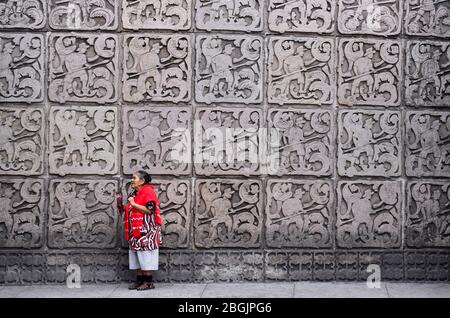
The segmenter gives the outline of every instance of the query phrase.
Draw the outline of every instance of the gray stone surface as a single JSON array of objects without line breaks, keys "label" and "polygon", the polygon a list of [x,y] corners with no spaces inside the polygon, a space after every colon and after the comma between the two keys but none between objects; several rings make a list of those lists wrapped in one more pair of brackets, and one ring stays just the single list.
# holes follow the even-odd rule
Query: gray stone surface
[{"label": "gray stone surface", "polygon": [[192,41],[189,35],[142,34],[138,36],[134,35],[125,35],[124,40],[124,45],[123,98],[126,102],[157,101],[168,101],[177,103],[181,101],[189,101],[191,96],[191,89],[190,91],[192,73],[191,68],[191,63]]},{"label": "gray stone surface", "polygon": [[[131,175],[140,168],[150,172],[161,206],[163,235],[156,281],[165,285],[165,295],[172,295],[172,283],[198,283],[191,293],[205,296],[200,289],[211,283],[315,282],[363,282],[369,277],[368,266],[379,265],[383,282],[450,282],[450,147],[450,1],[414,0],[93,0],[0,0],[0,285],[65,284],[69,265],[80,265],[83,284],[123,283],[132,280],[121,216],[116,210],[115,191],[121,191],[127,197]],[[345,292],[346,285],[339,286],[330,296]],[[356,288],[363,296],[372,297],[375,293]],[[188,295],[189,286],[181,294]]]},{"label": "gray stone surface", "polygon": [[403,14],[403,6],[404,0],[385,1],[369,0],[362,1],[354,0],[339,0],[338,28],[340,33],[348,35],[353,34],[366,34],[387,36],[392,35],[398,35],[401,30]]},{"label": "gray stone surface", "polygon": [[51,33],[48,39],[49,51],[48,96],[51,101],[63,104],[68,101],[77,102],[112,103],[118,100],[118,85],[119,71],[118,56],[120,44],[117,35],[104,33],[100,34],[64,33]]},{"label": "gray stone surface", "polygon": [[118,12],[119,0],[103,1],[93,1],[87,2],[84,0],[69,1],[47,0],[49,3],[49,17],[48,17],[50,28],[58,30],[112,30],[117,29],[119,17]]},{"label": "gray stone surface", "polygon": [[26,0],[20,3],[21,7],[18,2],[3,0],[0,3],[0,7],[2,11],[2,17],[0,20],[0,27],[6,29],[32,29],[30,30],[41,29],[45,26],[47,19],[47,0]]},{"label": "gray stone surface", "polygon": [[0,80],[1,78],[0,93],[0,102],[6,102],[10,103],[15,102],[29,103],[36,102],[42,102],[44,98],[44,71],[46,63],[45,60],[45,42],[43,34],[35,33],[0,33],[1,53]]},{"label": "gray stone surface", "polygon": [[268,99],[269,103],[276,103],[281,105],[285,103],[292,104],[303,104],[326,105],[333,103],[335,94],[335,72],[331,71],[335,69],[335,40],[327,38],[275,37],[270,37],[268,44],[269,51],[268,62],[268,85],[267,89]]},{"label": "gray stone surface", "polygon": [[356,176],[376,176],[397,177],[401,175],[402,160],[401,113],[397,111],[339,111],[338,128],[339,126],[338,145],[338,175],[351,177]]},{"label": "gray stone surface", "polygon": [[45,115],[42,109],[29,107],[25,108],[2,108],[0,110],[0,173],[4,175],[13,175],[17,174],[26,175],[39,175],[43,173],[44,169],[44,152],[45,147],[44,143]]},{"label": "gray stone surface", "polygon": [[259,180],[219,179],[208,180],[204,179],[198,179],[195,186],[196,200],[196,205],[194,211],[194,229],[195,245],[202,248],[219,247],[240,247],[249,248],[261,246],[261,232],[263,220],[262,213],[262,201],[260,200],[262,189],[262,185]]},{"label": "gray stone surface", "polygon": [[331,181],[319,181],[321,182],[291,180],[283,181],[275,181],[269,180],[267,188],[266,223],[266,241],[269,247],[318,247],[323,248],[332,246],[332,224],[334,212],[332,208],[334,201],[333,186]]},{"label": "gray stone surface", "polygon": [[338,77],[337,83],[338,89],[337,95],[339,103],[344,105],[353,106],[357,105],[364,106],[399,106],[401,102],[401,85],[403,77],[403,55],[402,53],[403,47],[400,41],[390,40],[362,39],[353,39],[341,38],[339,41],[339,54]]},{"label": "gray stone surface", "polygon": [[262,37],[246,35],[232,35],[218,34],[214,36],[198,34],[196,38],[195,91],[195,100],[200,103],[225,102],[250,104],[251,103],[260,103],[263,98],[263,66],[264,46]]}]

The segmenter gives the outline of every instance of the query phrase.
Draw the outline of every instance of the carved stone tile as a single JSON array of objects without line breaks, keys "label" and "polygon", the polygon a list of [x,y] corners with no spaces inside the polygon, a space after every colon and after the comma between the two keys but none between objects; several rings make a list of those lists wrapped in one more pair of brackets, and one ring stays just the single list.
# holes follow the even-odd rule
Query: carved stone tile
[{"label": "carved stone tile", "polygon": [[47,7],[46,0],[30,0],[20,1],[0,0],[0,10],[1,14],[0,19],[0,29],[18,28],[25,29],[42,29],[45,25],[47,14]]},{"label": "carved stone tile", "polygon": [[308,181],[292,180],[283,181],[269,180],[267,187],[266,224],[266,242],[269,247],[306,247],[319,248],[332,247],[333,239],[332,230],[332,226],[334,210],[334,188],[331,181]]},{"label": "carved stone tile", "polygon": [[357,0],[339,0],[339,5],[338,28],[340,33],[345,34],[363,34],[387,36],[393,35],[397,35],[400,33],[402,24],[403,0],[365,0],[361,1]]},{"label": "carved stone tile", "polygon": [[193,259],[194,253],[186,252],[174,252],[170,253],[169,260],[169,268],[170,278],[172,282],[188,282],[192,281],[193,275],[194,277],[193,270]]},{"label": "carved stone tile", "polygon": [[34,248],[41,247],[43,242],[44,214],[44,181],[40,179],[22,178],[13,178],[0,178],[0,247],[27,248]]},{"label": "carved stone tile", "polygon": [[0,102],[23,102],[30,103],[43,101],[44,79],[44,48],[45,44],[43,35],[34,33],[0,33]]},{"label": "carved stone tile", "polygon": [[200,248],[223,247],[233,247],[246,248],[259,247],[261,244],[261,236],[263,219],[262,202],[261,194],[262,192],[262,183],[258,180],[216,179],[210,180],[204,179],[196,180],[195,190],[196,196],[194,215],[194,235],[195,245]]},{"label": "carved stone tile", "polygon": [[289,253],[289,261],[288,265],[289,271],[289,276],[290,280],[295,281],[301,281],[305,280],[310,281],[312,280],[313,264],[313,252],[307,251],[300,251],[296,250],[298,251],[293,251]]},{"label": "carved stone tile", "polygon": [[49,99],[54,102],[63,103],[68,101],[83,102],[91,102],[100,104],[116,102],[118,96],[117,84],[118,80],[118,49],[119,45],[116,34],[64,34],[52,33],[49,38]]},{"label": "carved stone tile", "polygon": [[405,235],[408,246],[413,247],[448,247],[450,244],[450,182],[436,181],[414,181],[407,184],[407,197]]},{"label": "carved stone tile", "polygon": [[69,248],[73,247],[86,248],[112,248],[116,246],[117,234],[117,224],[120,216],[115,207],[115,193],[118,189],[118,182],[115,180],[107,180],[103,179],[99,181],[94,180],[78,179],[66,179],[62,180],[50,180],[50,195],[48,227],[48,243],[50,248]]},{"label": "carved stone tile", "polygon": [[400,42],[391,40],[385,40],[341,39],[339,46],[338,87],[338,100],[340,104],[352,106],[356,105],[395,106],[399,106],[401,101],[401,92],[400,88],[402,79],[402,48]]},{"label": "carved stone tile", "polygon": [[450,177],[450,146],[448,143],[450,136],[450,113],[444,112],[420,112],[410,111],[406,113],[405,157],[406,175],[411,176],[420,177],[425,176],[446,177]]},{"label": "carved stone tile", "polygon": [[[188,248],[190,244],[191,210],[191,185],[190,180],[186,179],[168,180],[162,180],[158,179],[151,182],[158,197],[163,222],[162,229],[162,245],[164,248],[177,249]],[[126,181],[122,189],[123,197],[126,198],[131,191],[130,185],[130,181]],[[123,229],[121,229],[121,235],[123,238]],[[123,246],[128,248],[128,243]]]},{"label": "carved stone tile", "polygon": [[269,41],[268,82],[268,100],[270,103],[285,104],[311,104],[315,105],[332,104],[334,100],[335,90],[335,47],[333,39],[309,38],[303,38],[271,37]]},{"label": "carved stone tile", "polygon": [[0,173],[4,175],[20,174],[21,175],[38,175],[43,173],[44,141],[44,114],[42,109],[38,108],[16,108],[0,108]]},{"label": "carved stone tile", "polygon": [[112,30],[117,29],[118,23],[118,0],[95,1],[77,0],[73,1],[65,0],[47,0],[49,3],[49,24],[51,28],[63,30]]},{"label": "carved stone tile", "polygon": [[401,172],[402,149],[401,128],[401,116],[400,112],[394,111],[365,111],[340,111],[338,121],[339,125],[338,146],[338,171],[341,176],[383,176],[387,177],[400,176]]},{"label": "carved stone tile", "polygon": [[193,281],[197,283],[212,283],[216,282],[216,253],[213,251],[205,251],[203,252],[197,252],[193,253]]},{"label": "carved stone tile", "polygon": [[259,174],[260,162],[260,145],[261,133],[259,129],[262,123],[262,111],[258,109],[249,109],[226,107],[221,108],[198,108],[195,115],[194,132],[194,161],[196,173],[203,175],[252,175]]},{"label": "carved stone tile", "polygon": [[214,36],[206,35],[196,35],[196,49],[195,98],[197,102],[201,102],[209,104],[213,102],[250,103],[260,103],[262,99],[263,76],[262,75],[263,51],[263,41],[261,37],[245,35],[218,35]]},{"label": "carved stone tile", "polygon": [[265,271],[266,281],[285,281],[289,280],[289,253],[286,251],[270,251],[266,253],[265,264],[266,269]]},{"label": "carved stone tile", "polygon": [[336,259],[336,279],[339,280],[350,281],[354,281],[358,279],[358,253],[354,251],[339,251],[335,253]]},{"label": "carved stone tile", "polygon": [[406,0],[406,15],[405,24],[406,34],[418,36],[433,36],[447,38],[450,36],[450,23],[448,22],[450,18],[450,2],[446,0],[435,1],[433,0]]},{"label": "carved stone tile", "polygon": [[268,26],[271,31],[283,33],[288,32],[312,32],[321,34],[322,33],[333,33],[335,26],[335,21],[334,21],[336,6],[336,1],[332,0],[311,1],[305,0],[270,0],[268,21]]},{"label": "carved stone tile", "polygon": [[335,256],[334,252],[330,251],[314,251],[313,257],[314,261],[313,266],[313,281],[330,281],[335,279]]},{"label": "carved stone tile", "polygon": [[138,35],[126,35],[124,41],[124,57],[123,88],[123,97],[125,101],[137,103],[143,101],[168,101],[177,103],[181,101],[189,101],[191,97],[190,93],[192,72],[191,67],[191,38],[187,35],[167,35],[142,34]]},{"label": "carved stone tile", "polygon": [[253,0],[249,1],[237,0],[219,0],[215,1],[205,0],[196,0],[196,28],[209,31],[214,30],[226,30],[245,31],[249,32],[254,31],[262,31],[263,27],[263,12],[264,0]]},{"label": "carved stone tile", "polygon": [[118,146],[117,133],[118,129],[117,116],[117,109],[114,107],[95,107],[73,106],[71,107],[52,107],[50,111],[50,133],[49,140],[50,152],[49,159],[50,173],[58,174],[63,176],[67,174],[99,174],[101,175],[117,173],[118,168],[117,161]]},{"label": "carved stone tile", "polygon": [[401,241],[401,209],[403,198],[402,181],[341,181],[338,185],[338,196],[337,219],[336,227],[337,229],[337,243],[339,247],[349,248],[362,247],[394,248],[400,247]]},{"label": "carved stone tile", "polygon": [[136,30],[141,29],[151,29],[187,30],[191,28],[191,0],[165,0],[161,1],[157,0],[142,0],[138,1],[132,0],[122,0],[122,20],[124,28]]},{"label": "carved stone tile", "polygon": [[406,71],[405,69],[406,102],[408,105],[437,107],[441,106],[446,107],[450,107],[450,42],[416,41],[408,41],[406,52]]},{"label": "carved stone tile", "polygon": [[131,174],[138,170],[145,169],[148,173],[162,175],[162,174],[181,175],[190,174],[192,166],[191,149],[191,136],[190,132],[191,122],[191,111],[189,107],[166,107],[162,108],[152,107],[142,107],[138,108],[132,107],[126,107],[124,113],[123,121],[122,154],[122,163],[124,173]]},{"label": "carved stone tile", "polygon": [[268,118],[268,125],[269,133],[267,161],[269,161],[268,174],[285,175],[304,175],[327,176],[332,174],[333,170],[334,142],[335,128],[333,116],[331,112],[327,110],[300,110],[291,108],[286,110],[278,109],[273,109],[269,111]]}]

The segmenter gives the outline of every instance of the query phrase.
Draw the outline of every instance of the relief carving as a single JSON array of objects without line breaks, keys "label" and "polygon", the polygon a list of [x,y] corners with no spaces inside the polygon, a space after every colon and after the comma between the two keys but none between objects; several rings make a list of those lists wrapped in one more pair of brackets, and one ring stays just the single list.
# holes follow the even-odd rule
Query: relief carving
[{"label": "relief carving", "polygon": [[118,182],[113,180],[103,180],[99,181],[67,179],[69,180],[52,180],[50,183],[50,199],[48,229],[48,239],[49,247],[54,248],[66,248],[75,247],[86,248],[90,247],[95,248],[110,248],[115,247],[117,234],[117,224],[120,217],[118,212],[115,209],[115,198],[114,194],[118,188]]},{"label": "relief carving", "polygon": [[402,64],[401,45],[397,42],[389,40],[354,40],[340,39],[339,53],[340,61],[338,71],[338,99],[340,104],[352,106],[354,105],[395,106],[399,106],[401,96],[400,89],[402,73]]},{"label": "relief carving", "polygon": [[44,39],[42,35],[36,34],[23,34],[1,33],[0,36],[0,102],[24,102],[28,103],[35,102],[39,102],[43,100],[44,67]]},{"label": "relief carving", "polygon": [[268,198],[266,210],[266,238],[267,242],[270,247],[331,247],[333,242],[332,229],[332,216],[334,212],[333,184],[328,181],[313,182],[305,181],[293,181],[289,180],[288,182],[274,181],[268,181],[267,194]]},{"label": "relief carving", "polygon": [[334,40],[311,38],[292,38],[272,37],[269,42],[268,99],[270,103],[277,103],[281,105],[285,103],[306,104],[313,104],[317,105],[328,104],[332,104],[334,100],[335,74],[335,51]]},{"label": "relief carving", "polygon": [[352,177],[356,175],[361,176],[400,176],[401,172],[401,151],[402,145],[400,124],[401,126],[400,112],[378,111],[340,111],[339,116],[338,162],[338,171],[341,176],[345,176]]},{"label": "relief carving", "polygon": [[29,175],[35,175],[42,174],[43,170],[43,157],[44,151],[43,146],[44,128],[43,124],[44,120],[44,114],[42,109],[36,108],[0,108],[0,173],[6,175],[14,174]]},{"label": "relief carving", "polygon": [[264,1],[258,0],[217,0],[213,1],[209,0],[196,0],[196,28],[209,31],[214,30],[220,30],[253,31],[262,31],[263,25],[262,21],[263,13],[263,7]]},{"label": "relief carving", "polygon": [[27,248],[32,248],[41,247],[42,243],[44,215],[44,184],[43,180],[29,178],[25,180],[12,178],[0,178],[0,247]]},{"label": "relief carving", "polygon": [[338,197],[337,220],[336,226],[337,230],[337,243],[339,247],[349,248],[362,247],[393,248],[400,247],[401,241],[401,213],[402,189],[401,182],[389,181],[378,182],[378,181],[369,182],[363,181],[340,181],[338,187]]},{"label": "relief carving", "polygon": [[117,171],[117,129],[118,131],[116,108],[112,107],[74,107],[52,107],[50,114],[50,153],[49,158],[50,172],[61,175],[72,174],[115,174]]},{"label": "relief carving", "polygon": [[223,247],[235,247],[246,248],[259,247],[261,243],[261,233],[263,220],[261,199],[260,195],[262,188],[261,181],[255,180],[233,180],[216,179],[211,181],[205,180],[196,180],[196,206],[194,210],[194,233],[195,245],[200,248]]},{"label": "relief carving", "polygon": [[425,36],[434,36],[448,38],[450,35],[450,2],[446,0],[406,0],[406,24],[405,28],[408,35]]},{"label": "relief carving", "polygon": [[449,177],[450,169],[450,114],[442,112],[407,112],[406,125],[406,146],[405,157],[406,175],[418,177],[425,176]]},{"label": "relief carving", "polygon": [[332,0],[270,0],[269,9],[268,26],[271,31],[283,33],[286,32],[301,32],[332,33],[334,30],[334,22],[333,20],[335,16],[336,2]]},{"label": "relief carving", "polygon": [[142,101],[169,101],[177,103],[181,101],[189,101],[191,88],[191,39],[187,36],[176,35],[168,36],[162,35],[158,36],[154,35],[143,35],[139,36],[125,36],[124,62],[123,85],[123,99],[127,101],[136,103]]},{"label": "relief carving", "polygon": [[196,101],[209,104],[213,102],[231,102],[248,104],[251,103],[258,103],[262,101],[262,90],[263,80],[262,73],[263,51],[263,41],[261,37],[233,35],[207,36],[199,35],[197,37],[196,50],[197,54],[196,58],[195,91],[195,95]]},{"label": "relief carving", "polygon": [[410,41],[407,46],[407,67],[405,79],[406,93],[406,104],[416,106],[428,106],[435,107],[439,106],[450,107],[450,44],[443,42],[420,41],[422,42]]},{"label": "relief carving", "polygon": [[334,132],[333,116],[330,111],[326,111],[294,110],[295,109],[283,110],[275,109],[269,111],[269,119],[268,123],[269,127],[268,156],[270,162],[269,173],[281,175],[314,175],[318,176],[331,175],[333,170],[332,159],[334,155],[334,151],[332,143]]},{"label": "relief carving", "polygon": [[117,36],[105,34],[97,35],[92,34],[90,35],[51,34],[49,38],[50,45],[49,66],[49,99],[54,102],[63,103],[67,101],[86,102],[92,102],[100,104],[116,102],[118,94],[117,90],[118,72],[118,43]]},{"label": "relief carving", "polygon": [[0,27],[6,29],[11,28],[40,29],[45,26],[47,12],[45,0],[0,0]]}]

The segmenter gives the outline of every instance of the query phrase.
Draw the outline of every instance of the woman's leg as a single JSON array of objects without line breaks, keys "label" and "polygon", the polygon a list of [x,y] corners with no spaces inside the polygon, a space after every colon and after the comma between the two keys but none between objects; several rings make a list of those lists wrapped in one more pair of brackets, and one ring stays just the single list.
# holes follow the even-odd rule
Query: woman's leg
[{"label": "woman's leg", "polygon": [[139,290],[153,289],[154,287],[153,282],[152,271],[148,271],[142,270],[143,283],[136,288]]}]

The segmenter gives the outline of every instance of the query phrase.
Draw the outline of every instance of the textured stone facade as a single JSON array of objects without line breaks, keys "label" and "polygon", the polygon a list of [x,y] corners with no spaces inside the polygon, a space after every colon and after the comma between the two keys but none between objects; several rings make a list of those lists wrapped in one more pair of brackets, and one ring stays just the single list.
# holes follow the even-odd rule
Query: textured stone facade
[{"label": "textured stone facade", "polygon": [[225,282],[365,280],[370,274],[366,270],[370,264],[379,264],[383,280],[450,281],[450,1],[412,0],[114,0],[102,1],[74,0],[0,0],[0,284],[50,284],[66,282],[68,265],[78,264],[85,283],[117,282],[131,279],[121,218],[115,206],[114,192],[128,193],[130,175],[140,168],[152,173],[163,216],[163,245],[156,280],[163,282]]}]

